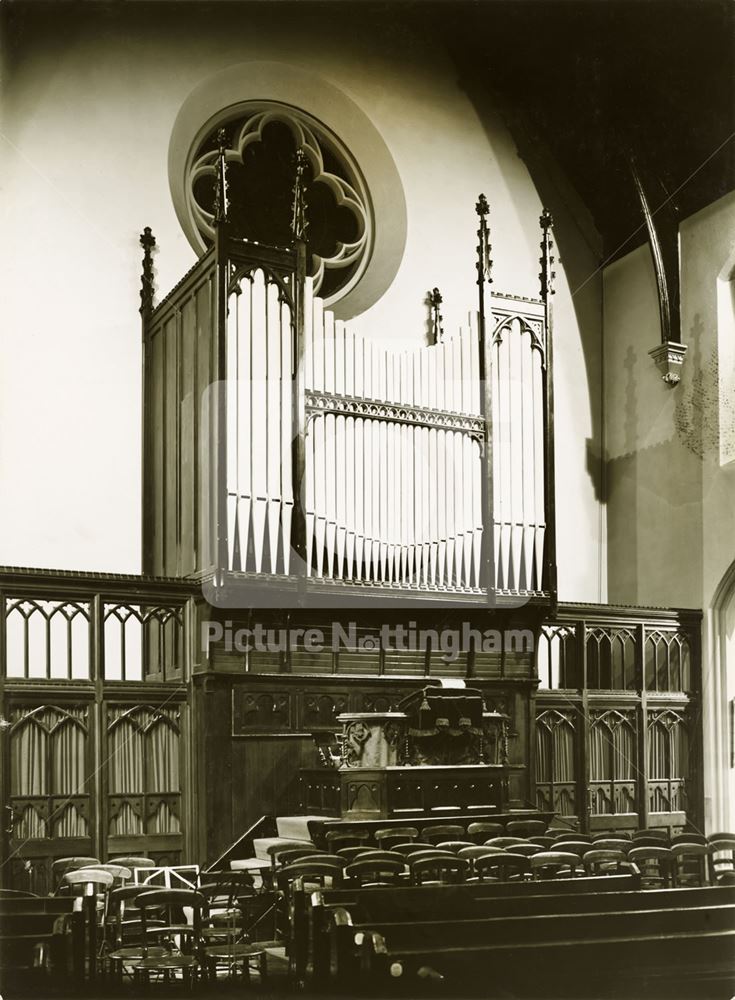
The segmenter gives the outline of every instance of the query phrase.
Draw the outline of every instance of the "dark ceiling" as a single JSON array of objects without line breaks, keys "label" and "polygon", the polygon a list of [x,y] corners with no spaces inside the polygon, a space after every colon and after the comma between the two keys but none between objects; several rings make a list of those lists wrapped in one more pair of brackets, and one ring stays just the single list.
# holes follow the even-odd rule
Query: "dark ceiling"
[{"label": "dark ceiling", "polygon": [[[654,210],[670,196],[682,219],[735,188],[735,5],[729,0],[524,0],[487,0],[473,3],[429,4],[436,25],[442,32],[462,73],[474,88],[487,88],[513,129],[525,132],[525,143],[541,142],[552,153],[589,209],[602,238],[605,257],[626,253],[647,238],[628,163],[633,150]],[[414,14],[428,14],[427,4],[415,4]]]},{"label": "dark ceiling", "polygon": [[[352,18],[354,31],[366,31],[374,23],[377,36],[388,31],[408,46],[417,34],[446,45],[456,65],[459,81],[472,98],[484,100],[503,114],[524,156],[535,143],[553,156],[589,210],[602,239],[605,258],[628,252],[647,237],[629,168],[630,150],[634,151],[654,210],[671,195],[682,219],[735,188],[735,4],[730,0],[382,0],[261,0],[285,18],[328,8],[331,16]],[[216,15],[231,18],[236,7],[247,18],[248,2],[102,0],[77,2],[10,0],[0,5],[0,13],[9,14],[4,51],[7,72],[12,61],[15,39],[34,34],[34,15],[55,18],[61,35],[78,18],[104,23],[124,34],[126,18],[165,19],[169,26],[175,24],[177,8],[199,13],[205,21]]]}]

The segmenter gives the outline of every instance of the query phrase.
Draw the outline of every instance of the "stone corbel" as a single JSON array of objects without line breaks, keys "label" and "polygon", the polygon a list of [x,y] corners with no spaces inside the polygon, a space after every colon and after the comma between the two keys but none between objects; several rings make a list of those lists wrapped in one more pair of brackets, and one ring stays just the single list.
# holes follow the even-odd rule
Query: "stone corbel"
[{"label": "stone corbel", "polygon": [[679,383],[681,369],[687,350],[687,345],[671,341],[665,341],[648,352],[661,373],[662,379],[668,386],[672,387]]}]

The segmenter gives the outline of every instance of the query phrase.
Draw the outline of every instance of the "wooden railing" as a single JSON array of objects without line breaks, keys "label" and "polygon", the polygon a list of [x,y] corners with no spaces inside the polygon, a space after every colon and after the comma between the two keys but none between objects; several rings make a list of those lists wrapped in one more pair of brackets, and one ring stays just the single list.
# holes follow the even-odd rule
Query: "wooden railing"
[{"label": "wooden railing", "polygon": [[[493,604],[528,599],[552,603],[556,595],[551,348],[552,246],[548,213],[541,216],[541,298],[492,294],[487,202],[482,195],[478,204],[478,305],[464,329],[445,337],[437,306],[433,322],[435,344],[403,352],[358,336],[323,306],[305,272],[306,234],[300,226],[290,248],[274,248],[231,237],[225,216],[217,221],[215,245],[160,305],[153,307],[150,266],[151,234],[144,234],[143,330],[145,363],[144,514],[144,566],[147,572],[213,579],[212,599],[225,593],[225,584],[263,581],[297,591],[300,604],[310,595],[358,594],[449,597]],[[297,183],[295,203],[304,197]]]}]

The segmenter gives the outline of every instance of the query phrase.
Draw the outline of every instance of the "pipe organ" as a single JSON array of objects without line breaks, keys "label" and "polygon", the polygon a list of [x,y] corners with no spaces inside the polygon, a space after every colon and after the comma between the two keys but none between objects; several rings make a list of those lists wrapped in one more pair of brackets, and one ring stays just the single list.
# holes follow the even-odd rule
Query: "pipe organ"
[{"label": "pipe organ", "polygon": [[[162,574],[181,573],[182,526],[157,524],[192,507],[183,492],[198,492],[199,535],[192,575],[252,579],[261,575],[304,582],[307,589],[336,583],[367,591],[458,594],[479,599],[509,596],[553,597],[554,586],[552,399],[550,369],[550,219],[542,217],[542,298],[534,299],[490,293],[489,265],[478,268],[479,306],[463,327],[445,336],[436,323],[437,343],[409,349],[358,335],[326,309],[305,273],[303,232],[292,248],[267,247],[228,236],[226,220],[218,224],[216,244],[159,306],[143,308],[147,408],[153,412],[144,451],[148,528],[144,533],[147,570]],[[193,353],[200,369],[186,396],[187,373],[166,371]],[[480,200],[481,242],[487,251],[486,202]],[[172,460],[174,468],[157,482],[156,459]],[[202,400],[209,385],[221,387],[207,408]],[[154,386],[165,384],[162,404]]]}]

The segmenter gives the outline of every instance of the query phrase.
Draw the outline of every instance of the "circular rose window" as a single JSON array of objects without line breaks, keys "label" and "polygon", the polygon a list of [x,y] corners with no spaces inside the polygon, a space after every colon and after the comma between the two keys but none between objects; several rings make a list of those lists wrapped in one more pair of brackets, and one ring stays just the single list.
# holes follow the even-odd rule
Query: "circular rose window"
[{"label": "circular rose window", "polygon": [[238,106],[236,118],[225,114],[209,122],[204,137],[193,154],[187,180],[187,196],[190,212],[204,249],[213,243],[216,162],[219,130],[225,129],[230,227],[234,236],[281,247],[291,243],[291,219],[296,152],[300,147],[306,155],[305,184],[307,211],[308,267],[317,292],[329,305],[339,300],[358,283],[370,260],[374,224],[365,180],[348,150],[325,126],[301,110],[273,102],[254,102]]}]

